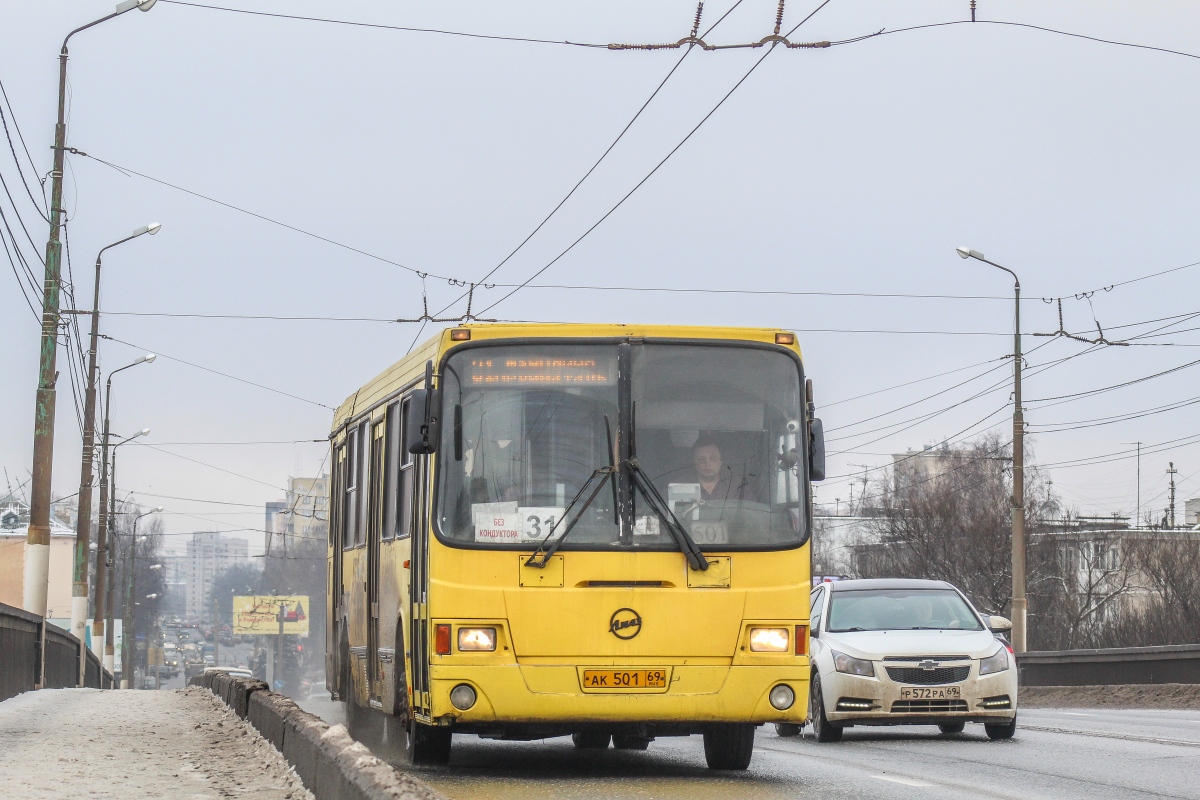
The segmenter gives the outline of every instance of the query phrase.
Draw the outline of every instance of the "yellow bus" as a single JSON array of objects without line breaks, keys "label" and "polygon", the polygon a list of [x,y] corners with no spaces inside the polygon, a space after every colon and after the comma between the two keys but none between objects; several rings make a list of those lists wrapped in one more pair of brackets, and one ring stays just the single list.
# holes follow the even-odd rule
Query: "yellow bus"
[{"label": "yellow bus", "polygon": [[806,721],[809,697],[810,481],[824,478],[824,444],[794,333],[773,329],[624,325],[474,324],[445,330],[350,395],[337,411],[333,422],[327,652],[327,686],[352,720],[381,716],[406,733],[408,757],[418,766],[448,762],[454,733],[513,741],[570,735],[579,748],[645,749],[656,737],[701,734],[709,767],[744,770],[750,762],[755,728],[765,723],[796,726]]}]

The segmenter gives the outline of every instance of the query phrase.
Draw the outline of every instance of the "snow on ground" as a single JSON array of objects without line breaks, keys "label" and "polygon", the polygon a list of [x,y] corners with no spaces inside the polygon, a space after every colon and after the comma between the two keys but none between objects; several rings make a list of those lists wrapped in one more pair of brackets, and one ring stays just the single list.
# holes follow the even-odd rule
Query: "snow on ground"
[{"label": "snow on ground", "polygon": [[35,800],[66,798],[185,798],[195,800],[244,797],[267,800],[313,800],[282,755],[206,689],[195,687],[171,691],[103,691],[92,689],[65,689],[28,692],[0,703],[0,797]]}]

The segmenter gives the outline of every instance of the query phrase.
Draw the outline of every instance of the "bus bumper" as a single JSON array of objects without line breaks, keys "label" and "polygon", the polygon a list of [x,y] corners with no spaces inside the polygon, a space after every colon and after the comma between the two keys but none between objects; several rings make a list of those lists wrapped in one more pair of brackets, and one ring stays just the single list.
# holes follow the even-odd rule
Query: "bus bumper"
[{"label": "bus bumper", "polygon": [[[810,666],[806,664],[786,666],[705,666],[680,665],[671,667],[667,690],[584,691],[581,682],[582,667],[571,665],[498,665],[480,666],[434,665],[430,670],[430,703],[433,717],[441,723],[467,729],[521,723],[545,724],[602,723],[691,723],[697,725],[717,723],[803,723],[807,720]],[[449,693],[462,683],[475,690],[476,702],[465,711],[452,705]],[[772,706],[769,696],[773,688],[785,683],[795,695],[791,707],[781,710]]]}]

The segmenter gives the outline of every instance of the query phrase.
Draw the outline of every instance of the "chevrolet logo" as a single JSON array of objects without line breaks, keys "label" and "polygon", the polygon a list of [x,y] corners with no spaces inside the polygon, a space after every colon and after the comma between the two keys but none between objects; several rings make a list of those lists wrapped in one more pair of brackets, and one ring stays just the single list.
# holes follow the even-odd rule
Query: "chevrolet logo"
[{"label": "chevrolet logo", "polygon": [[917,666],[926,671],[931,671],[935,669],[939,666],[939,662],[931,659],[925,659],[927,660],[920,661]]}]

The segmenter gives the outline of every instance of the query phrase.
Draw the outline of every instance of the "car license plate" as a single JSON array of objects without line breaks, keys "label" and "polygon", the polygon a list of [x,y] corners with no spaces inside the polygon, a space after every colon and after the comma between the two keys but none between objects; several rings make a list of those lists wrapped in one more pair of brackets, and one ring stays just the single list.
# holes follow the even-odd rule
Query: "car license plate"
[{"label": "car license plate", "polygon": [[930,700],[961,699],[961,686],[948,686],[946,687],[902,687],[900,691],[900,699],[905,700]]},{"label": "car license plate", "polygon": [[582,679],[584,691],[600,691],[648,689],[665,689],[667,685],[667,671],[663,669],[588,669],[583,671]]}]

